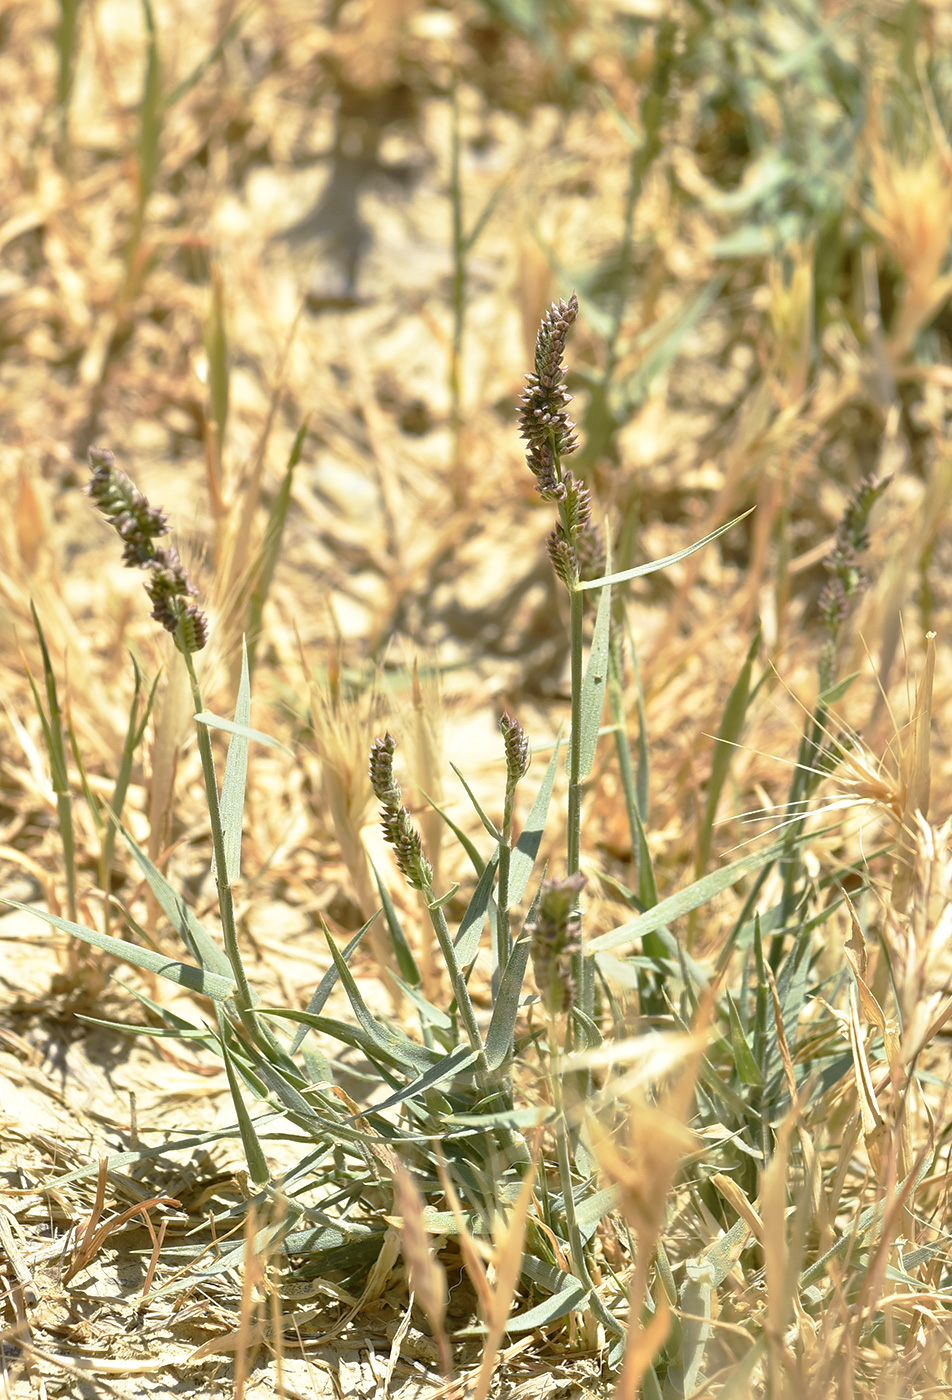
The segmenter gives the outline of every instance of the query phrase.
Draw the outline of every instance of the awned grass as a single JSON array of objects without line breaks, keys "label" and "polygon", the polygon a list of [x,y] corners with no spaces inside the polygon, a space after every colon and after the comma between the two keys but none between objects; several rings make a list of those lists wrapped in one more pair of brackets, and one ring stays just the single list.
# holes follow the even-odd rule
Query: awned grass
[{"label": "awned grass", "polygon": [[[948,247],[952,224],[948,66],[932,12],[771,7],[676,8],[380,7],[316,19],[287,4],[280,33],[258,14],[227,11],[183,49],[181,21],[146,5],[138,44],[93,45],[88,8],[74,5],[45,36],[17,17],[16,43],[49,43],[49,179],[42,201],[21,168],[4,371],[20,394],[22,455],[2,467],[14,502],[0,562],[11,624],[1,635],[3,904],[51,963],[48,992],[20,994],[5,971],[1,1026],[8,1084],[59,1094],[61,1141],[0,1104],[15,1148],[1,1158],[0,1241],[8,1267],[4,1379],[120,1387],[139,1365],[154,1393],[208,1386],[322,1395],[315,1362],[345,1378],[348,1349],[372,1355],[354,1394],[648,1396],[927,1396],[952,1386],[947,1198],[952,833],[941,702],[948,684]],[[281,253],[280,225],[252,257],[227,230],[285,161],[283,200],[310,138],[286,133],[315,81],[336,218],[353,179],[348,285],[315,284]],[[137,1065],[127,1129],[115,1090],[94,1142],[63,1044],[112,1045],[109,1075]],[[64,419],[41,440],[70,478],[43,471],[27,391],[40,356]],[[54,1331],[37,1285],[39,1220],[58,1246],[52,1289],[70,1319]],[[398,200],[419,241],[442,206],[446,229],[425,277],[391,216]],[[108,51],[135,104],[87,94]],[[341,253],[318,202],[322,277]],[[510,348],[522,322],[528,371],[519,395]],[[573,231],[573,216],[596,207],[606,229]],[[562,168],[531,170],[522,138]],[[34,307],[46,307],[42,333],[16,330]],[[107,124],[123,162],[83,122]],[[53,283],[75,299],[57,320]]]}]

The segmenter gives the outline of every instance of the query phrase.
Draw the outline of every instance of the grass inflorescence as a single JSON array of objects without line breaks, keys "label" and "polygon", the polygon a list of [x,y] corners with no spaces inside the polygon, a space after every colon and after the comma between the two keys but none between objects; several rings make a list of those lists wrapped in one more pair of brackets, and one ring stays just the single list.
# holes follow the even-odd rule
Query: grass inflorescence
[{"label": "grass inflorescence", "polygon": [[[9,1122],[37,1154],[29,1170],[9,1158],[0,1242],[9,1265],[8,1340],[38,1375],[52,1362],[22,1243],[39,1210],[71,1218],[55,1286],[77,1301],[121,1259],[141,1267],[135,1326],[189,1368],[226,1355],[236,1396],[261,1372],[279,1392],[294,1359],[369,1345],[379,1400],[397,1393],[414,1347],[434,1396],[530,1395],[539,1375],[607,1397],[924,1397],[952,1386],[947,1204],[952,838],[941,704],[946,688],[949,338],[952,80],[939,11],[873,6],[864,20],[815,5],[613,7],[588,15],[580,5],[348,6],[327,26],[283,0],[274,29],[255,9],[209,15],[186,63],[165,15],[144,4],[139,40],[109,60],[91,8],[62,3],[48,58],[49,168],[34,151],[11,222],[9,357],[39,353],[64,427],[3,477],[14,505],[0,535],[2,897],[22,941],[59,960],[46,991],[18,992],[0,1008],[3,1051],[30,1063],[14,1084],[52,1083],[52,1058],[36,1059],[35,1023],[136,1059],[126,1127],[113,1095],[93,1152],[80,1106],[60,1158],[12,1097]],[[300,171],[319,163],[328,181],[311,215],[285,217]],[[312,93],[327,144],[274,127]],[[439,276],[421,282],[439,200],[446,212]],[[410,236],[386,212],[399,198],[410,221],[419,185],[425,214]],[[228,242],[246,203],[268,228]],[[395,275],[391,306],[362,280]],[[109,137],[83,127],[89,102]],[[111,62],[135,104],[116,99]]]}]

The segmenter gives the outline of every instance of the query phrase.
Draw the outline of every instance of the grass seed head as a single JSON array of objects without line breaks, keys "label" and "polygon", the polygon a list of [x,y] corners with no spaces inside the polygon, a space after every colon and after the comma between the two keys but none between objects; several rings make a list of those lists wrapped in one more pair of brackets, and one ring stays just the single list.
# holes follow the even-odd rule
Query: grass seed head
[{"label": "grass seed head", "polygon": [[91,498],[124,541],[123,562],[126,566],[147,569],[150,575],[145,587],[153,606],[152,617],[172,634],[179,649],[191,654],[203,649],[208,639],[207,617],[190,599],[198,595],[174,545],[157,548],[153,541],[169,532],[165,513],[152,506],[127,475],[115,466],[114,454],[105,449],[92,449],[89,455],[94,474],[87,489]]},{"label": "grass seed head", "polygon": [[370,760],[370,778],[374,793],[381,805],[380,819],[385,840],[393,846],[398,866],[412,888],[426,890],[431,887],[433,878],[432,868],[423,853],[421,838],[401,800],[401,791],[393,776],[393,759],[395,751],[395,740],[389,732],[382,738],[376,739],[372,746]]},{"label": "grass seed head", "polygon": [[535,355],[535,372],[527,376],[527,386],[519,401],[520,434],[527,441],[527,463],[536,478],[538,494],[544,499],[564,499],[565,486],[561,476],[560,459],[575,451],[578,445],[574,424],[565,410],[572,397],[565,386],[565,370],[562,363],[568,331],[577,317],[579,308],[577,296],[573,293],[568,302],[553,303],[543,317],[537,337]]}]

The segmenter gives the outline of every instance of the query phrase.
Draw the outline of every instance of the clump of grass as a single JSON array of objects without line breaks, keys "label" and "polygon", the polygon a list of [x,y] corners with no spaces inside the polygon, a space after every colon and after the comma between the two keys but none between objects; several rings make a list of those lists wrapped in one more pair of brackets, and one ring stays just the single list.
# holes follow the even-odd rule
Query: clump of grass
[{"label": "clump of grass", "polygon": [[[936,1248],[915,1223],[915,1195],[926,1178],[929,1151],[913,1151],[907,1125],[916,1064],[943,1013],[916,1020],[913,999],[929,986],[944,908],[946,836],[924,822],[931,670],[920,693],[901,830],[919,835],[890,891],[881,988],[864,947],[872,914],[863,862],[845,857],[818,876],[805,857],[810,812],[821,782],[850,756],[828,733],[842,627],[860,588],[868,518],[881,486],[862,482],[844,517],[830,558],[819,701],[808,717],[786,805],[790,823],[774,844],[708,871],[712,821],[753,693],[754,642],[723,717],[697,879],[662,900],[643,824],[647,808],[628,751],[624,662],[625,607],[613,608],[614,587],[681,560],[727,528],[668,558],[612,574],[610,543],[593,524],[590,491],[564,464],[577,445],[565,381],[565,349],[580,306],[574,296],[544,314],[519,417],[537,493],[558,512],[546,550],[568,598],[571,709],[566,761],[564,861],[540,861],[563,748],[560,735],[518,832],[515,796],[530,774],[530,735],[510,714],[501,722],[502,821],[498,826],[460,774],[486,839],[481,846],[432,804],[473,875],[462,915],[450,922],[460,883],[445,889],[395,774],[396,742],[388,731],[370,744],[367,777],[358,781],[353,750],[369,721],[344,722],[318,689],[316,733],[342,847],[362,901],[372,898],[358,834],[370,792],[410,895],[399,913],[382,877],[376,881],[382,907],[342,949],[325,929],[330,966],[306,1006],[263,1006],[246,969],[235,905],[250,745],[274,742],[250,726],[251,675],[244,655],[233,720],[206,710],[195,660],[209,634],[194,586],[166,535],[167,522],[103,450],[92,453],[91,498],[122,537],[126,565],[144,570],[154,617],[173,635],[191,695],[214,857],[218,929],[208,929],[111,812],[109,817],[187,952],[187,962],[50,912],[39,917],[90,945],[187,990],[213,1013],[193,1022],[136,993],[165,1031],[196,1042],[224,1065],[252,1188],[245,1244],[226,1242],[213,1266],[190,1244],[176,1254],[194,1268],[149,1294],[166,1296],[248,1258],[302,1259],[311,1279],[338,1271],[343,1246],[354,1268],[389,1270],[395,1220],[413,1288],[435,1331],[444,1374],[454,1370],[442,1265],[429,1237],[455,1236],[479,1302],[487,1339],[474,1393],[487,1395],[504,1335],[545,1329],[599,1348],[619,1400],[698,1392],[722,1370],[778,1396],[834,1375],[829,1313],[839,1316],[854,1356],[882,1333],[909,1345],[918,1301],[904,1315],[882,1288],[890,1267],[914,1301],[934,1288]],[[608,689],[619,772],[640,867],[638,892],[614,886],[629,915],[605,933],[594,928],[583,863],[585,786],[595,767]],[[375,919],[376,957],[403,996],[390,1019],[371,1012],[352,965]],[[742,881],[741,909],[716,952],[675,930]],[[335,1081],[343,1049],[358,1051],[367,1067],[368,1102],[356,1104]],[[845,910],[852,934],[848,960],[819,954]],[[420,927],[428,927],[442,967],[433,986],[419,968]],[[869,1163],[863,1190],[844,1191],[861,1140]],[[896,1016],[916,1026],[905,1039],[891,1027],[880,998],[891,985]],[[492,1008],[481,1017],[475,991],[488,952]],[[230,735],[220,785],[209,730]],[[291,1144],[291,1163],[276,1171],[271,1143]],[[803,1363],[794,1354],[806,1335],[823,1340]],[[248,1288],[241,1312],[250,1335]]]}]

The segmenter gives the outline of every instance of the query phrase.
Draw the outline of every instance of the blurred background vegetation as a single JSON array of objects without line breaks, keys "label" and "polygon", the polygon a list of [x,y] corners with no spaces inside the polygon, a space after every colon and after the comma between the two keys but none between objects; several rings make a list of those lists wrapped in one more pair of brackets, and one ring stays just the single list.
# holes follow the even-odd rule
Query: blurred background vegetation
[{"label": "blurred background vegetation", "polygon": [[[665,895],[781,819],[804,721],[833,679],[859,675],[827,726],[867,764],[847,794],[851,814],[809,846],[819,908],[830,870],[858,872],[894,813],[908,815],[909,719],[928,632],[937,632],[929,773],[935,821],[947,815],[952,365],[952,8],[949,4],[594,0],[275,0],[186,6],[181,0],[6,0],[0,21],[0,625],[0,894],[94,920],[102,874],[151,930],[156,914],[135,874],[77,800],[74,869],[68,878],[59,837],[65,789],[111,795],[138,675],[159,681],[146,741],[129,774],[126,820],[151,857],[201,904],[214,890],[188,701],[131,575],[83,495],[88,448],[105,447],[170,517],[213,624],[202,681],[209,708],[232,712],[243,633],[252,648],[258,724],[297,752],[259,758],[250,778],[242,917],[263,978],[293,997],[328,961],[318,927],[357,929],[376,896],[362,853],[374,816],[363,766],[370,738],[388,724],[402,733],[417,785],[465,824],[472,814],[433,756],[453,758],[475,786],[499,782],[498,711],[513,707],[542,751],[567,713],[566,604],[543,550],[552,515],[536,498],[515,428],[515,405],[545,306],[575,289],[582,305],[568,360],[582,447],[574,462],[610,531],[617,570],[674,552],[754,505],[744,523],[678,567],[627,584],[629,733],[655,893]],[[98,964],[8,917],[0,959],[11,1062],[73,1064],[85,1034],[70,1012],[121,995]],[[585,796],[591,928],[606,931],[646,901],[645,868],[606,739]],[[838,527],[861,481],[890,479],[872,510],[860,592],[832,636],[822,599]],[[861,1394],[920,1394],[946,1369],[946,1314],[937,1304],[934,1339],[882,1389],[889,1328],[848,1352]],[[24,664],[43,675],[33,602],[75,742],[54,793]],[[706,1181],[683,1224],[685,1256],[734,1219]],[[113,1094],[149,1076],[112,1045],[107,1078],[82,1091],[114,1122]],[[724,900],[689,929],[692,956],[717,959],[736,913]],[[740,675],[745,688],[733,754],[711,801],[714,746]],[[446,885],[461,876],[430,813],[427,837]],[[832,1394],[833,1370],[819,1365],[798,1394]],[[760,1168],[750,1158],[729,1168],[752,1199]],[[938,1040],[930,1066],[941,1117],[946,1056]],[[947,975],[938,953],[919,969],[931,995]],[[832,971],[813,948],[817,989]],[[727,1110],[713,1101],[703,1109],[709,1129]],[[930,1202],[941,1227],[944,1186]]]}]

